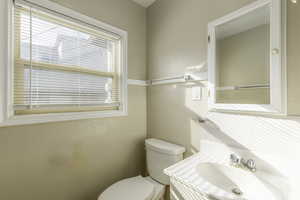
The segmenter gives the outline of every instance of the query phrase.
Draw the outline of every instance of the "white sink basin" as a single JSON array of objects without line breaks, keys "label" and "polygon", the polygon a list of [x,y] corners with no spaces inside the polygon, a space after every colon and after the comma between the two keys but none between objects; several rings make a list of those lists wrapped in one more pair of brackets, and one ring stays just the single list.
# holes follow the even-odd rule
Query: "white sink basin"
[{"label": "white sink basin", "polygon": [[[267,182],[263,181],[260,176],[263,174],[260,172],[251,172],[244,169],[238,168],[231,166],[223,165],[212,163],[202,163],[197,166],[197,171],[202,178],[214,186],[222,190],[227,193],[234,195],[236,198],[232,199],[259,200],[278,200],[278,195],[276,198],[276,191],[274,191],[274,187]],[[206,194],[209,196],[213,196],[217,199],[223,199],[213,194]],[[241,191],[240,195],[234,193],[233,190],[237,192]]]}]

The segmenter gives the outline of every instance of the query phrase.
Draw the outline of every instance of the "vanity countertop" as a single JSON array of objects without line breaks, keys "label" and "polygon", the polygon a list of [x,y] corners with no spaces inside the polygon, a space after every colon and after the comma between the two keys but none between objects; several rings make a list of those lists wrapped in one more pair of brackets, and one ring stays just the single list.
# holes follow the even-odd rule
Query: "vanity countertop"
[{"label": "vanity countertop", "polygon": [[225,165],[229,165],[229,158],[230,152],[228,149],[224,148],[225,151],[227,150],[228,152],[223,152],[223,154],[220,154],[220,149],[212,150],[209,152],[205,152],[197,153],[194,155],[164,170],[164,173],[170,177],[192,189],[197,192],[204,195],[209,194],[214,194],[225,199],[235,199],[235,196],[211,184],[202,178],[200,174],[197,170],[197,166],[202,163],[215,163]]},{"label": "vanity countertop", "polygon": [[[289,183],[285,176],[270,168],[256,157],[252,158],[256,161],[257,170],[253,176],[248,174],[245,170],[243,173],[229,170],[224,174],[222,168],[221,171],[222,175],[228,176],[232,176],[233,185],[227,183],[220,180],[219,167],[216,172],[212,171],[206,171],[202,166],[208,166],[205,164],[212,164],[215,166],[221,166],[233,169],[230,163],[230,154],[236,154],[249,159],[249,155],[246,154],[248,151],[221,144],[216,145],[214,142],[202,142],[200,152],[193,155],[164,170],[164,173],[169,176],[171,180],[176,181],[191,189],[207,199],[210,199],[209,197],[213,197],[212,199],[220,199],[224,200],[231,199],[237,200],[244,199],[259,199],[282,200],[287,200],[289,188]],[[244,191],[244,196],[239,196],[233,194],[233,190],[238,186],[234,183],[240,184],[241,190]],[[211,183],[215,180],[222,184],[218,186]],[[207,176],[211,176],[212,178],[211,182],[208,182]],[[213,170],[216,168],[207,168]]]}]

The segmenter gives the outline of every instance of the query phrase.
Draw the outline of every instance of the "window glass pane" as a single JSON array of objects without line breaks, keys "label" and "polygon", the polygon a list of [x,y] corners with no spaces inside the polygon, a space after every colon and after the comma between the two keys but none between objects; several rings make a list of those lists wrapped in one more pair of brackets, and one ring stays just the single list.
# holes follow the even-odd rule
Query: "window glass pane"
[{"label": "window glass pane", "polygon": [[[32,19],[31,23],[29,14],[22,12],[20,16],[21,25],[20,57],[25,60],[30,60],[30,42],[32,41],[32,62],[38,62],[69,66],[75,66],[82,67],[93,70],[97,70],[111,73],[112,69],[113,50],[115,42],[101,37],[86,33],[64,26],[55,23],[50,19],[42,18],[34,14],[32,15]],[[30,37],[30,26],[32,26],[32,39]]]}]

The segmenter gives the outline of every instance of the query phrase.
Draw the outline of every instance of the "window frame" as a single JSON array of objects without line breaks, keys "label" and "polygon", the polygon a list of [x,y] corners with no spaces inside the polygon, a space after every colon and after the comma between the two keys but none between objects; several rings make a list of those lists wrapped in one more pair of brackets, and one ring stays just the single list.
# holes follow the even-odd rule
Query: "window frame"
[{"label": "window frame", "polygon": [[13,76],[14,72],[14,64],[15,60],[14,55],[14,50],[15,46],[14,41],[14,26],[13,21],[14,13],[14,4],[12,0],[5,0],[7,14],[5,13],[6,17],[7,17],[5,26],[3,30],[7,32],[5,39],[6,43],[4,46],[5,59],[2,67],[3,73],[1,73],[0,80],[4,87],[0,88],[1,99],[0,100],[0,126],[6,126],[28,124],[51,122],[74,120],[96,118],[128,116],[127,106],[128,107],[127,68],[128,35],[126,31],[120,29],[75,11],[48,0],[25,0],[38,7],[46,8],[62,15],[69,19],[72,19],[82,21],[121,36],[120,43],[120,79],[119,83],[120,91],[120,99],[121,105],[119,110],[106,110],[100,111],[95,108],[95,111],[75,112],[64,112],[56,113],[38,114],[18,115],[14,115],[13,105],[14,97],[13,99],[14,80]]}]

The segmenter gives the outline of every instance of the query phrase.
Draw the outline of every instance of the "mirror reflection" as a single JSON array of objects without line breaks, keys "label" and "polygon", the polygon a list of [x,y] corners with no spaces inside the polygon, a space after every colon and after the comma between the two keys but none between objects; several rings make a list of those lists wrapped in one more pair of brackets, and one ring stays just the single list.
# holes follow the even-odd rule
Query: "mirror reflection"
[{"label": "mirror reflection", "polygon": [[216,27],[216,64],[216,83],[217,87],[216,94],[216,103],[231,104],[270,104],[270,6],[266,6],[255,10],[229,22],[223,24]]}]

